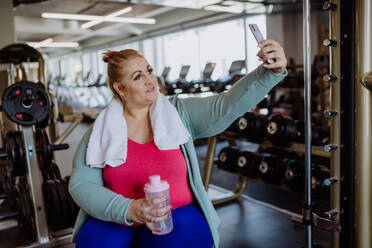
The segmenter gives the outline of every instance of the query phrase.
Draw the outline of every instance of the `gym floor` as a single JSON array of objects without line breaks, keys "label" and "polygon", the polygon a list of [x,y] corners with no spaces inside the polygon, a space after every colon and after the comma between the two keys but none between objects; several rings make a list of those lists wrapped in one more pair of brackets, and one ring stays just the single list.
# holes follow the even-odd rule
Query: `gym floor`
[{"label": "gym floor", "polygon": [[[303,199],[302,195],[287,191],[253,180],[248,180],[247,187],[243,197],[235,201],[215,207],[221,219],[221,224],[219,230],[221,238],[221,248],[238,248],[242,247],[257,248],[297,248],[304,247],[304,229],[303,225],[292,221],[290,216],[284,213],[288,210],[296,213],[300,213]],[[90,125],[81,123],[69,136],[64,142],[69,143],[70,147],[68,150],[55,152],[55,158],[64,176],[71,173],[72,157],[71,155],[78,145],[82,136]],[[236,176],[221,170],[214,169],[212,174],[211,183],[211,192],[219,194],[223,193],[227,190],[231,190],[235,187]],[[13,227],[0,231],[0,246],[3,248],[9,248],[21,245],[22,235],[17,227]],[[322,248],[331,247],[331,233],[314,229],[314,239]],[[206,146],[200,146],[197,149],[200,164],[202,169],[204,161]],[[63,123],[60,127],[61,131],[69,125]],[[217,150],[226,145],[222,143],[217,145]],[[326,209],[326,203],[322,202],[320,205]],[[74,245],[65,245],[64,248],[74,247]]]}]

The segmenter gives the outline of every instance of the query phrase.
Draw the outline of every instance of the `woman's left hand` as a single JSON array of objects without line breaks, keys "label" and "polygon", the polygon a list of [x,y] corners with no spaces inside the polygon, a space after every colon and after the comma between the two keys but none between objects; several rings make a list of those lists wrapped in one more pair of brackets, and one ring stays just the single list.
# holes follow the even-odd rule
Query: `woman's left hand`
[{"label": "woman's left hand", "polygon": [[[279,43],[274,40],[268,39],[261,42],[257,45],[261,48],[257,55],[259,57],[264,61],[263,66],[268,69],[270,69],[275,73],[282,73],[285,69],[287,65],[287,61],[285,55],[284,50],[280,45]],[[267,59],[271,59],[275,62],[271,64],[267,63]]]}]

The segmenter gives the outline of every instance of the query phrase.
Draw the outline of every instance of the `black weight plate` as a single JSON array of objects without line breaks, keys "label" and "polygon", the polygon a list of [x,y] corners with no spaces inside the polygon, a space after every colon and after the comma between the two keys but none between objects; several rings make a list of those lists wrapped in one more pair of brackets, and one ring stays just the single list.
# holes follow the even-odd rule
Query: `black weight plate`
[{"label": "black weight plate", "polygon": [[64,178],[66,179],[62,179],[63,186],[66,198],[66,204],[68,211],[68,217],[67,217],[69,222],[68,225],[69,227],[73,227],[73,226],[79,210],[77,206],[74,202],[68,190],[68,177]]},{"label": "black weight plate", "polygon": [[6,89],[2,97],[2,108],[7,117],[16,123],[23,125],[28,126],[36,124],[41,123],[49,116],[49,112],[51,105],[49,97],[42,84],[24,80],[19,82],[12,85]]},{"label": "black weight plate", "polygon": [[53,157],[53,152],[51,152],[48,148],[48,147],[50,143],[47,135],[46,132],[40,129],[37,129],[34,136],[35,136],[36,144],[36,151],[38,155],[38,159],[41,170],[45,168],[47,169],[45,170],[49,170],[49,165],[50,167]]},{"label": "black weight plate", "polygon": [[60,201],[61,209],[62,210],[61,215],[59,219],[60,224],[61,228],[64,228],[71,227],[71,215],[69,207],[67,201],[67,196],[63,183],[63,179],[59,179],[61,180],[55,180],[55,184],[57,189],[58,196]]},{"label": "black weight plate", "polygon": [[14,133],[10,131],[11,132],[7,132],[3,141],[5,149],[8,155],[7,157],[8,161],[10,161],[13,163],[9,164],[9,168],[14,174],[15,168],[11,166],[15,165],[17,162],[17,148],[16,141],[14,135]]},{"label": "black weight plate", "polygon": [[61,211],[62,211],[59,203],[59,199],[57,193],[57,191],[54,180],[45,180],[43,184],[43,191],[44,195],[46,212],[47,216],[48,223],[51,229],[54,231],[60,230],[59,223],[58,219],[59,219],[61,215]]},{"label": "black weight plate", "polygon": [[22,203],[20,208],[21,218],[20,224],[27,241],[33,241],[35,238],[35,232],[36,232],[34,216],[34,209],[32,201],[29,192],[26,188],[25,186],[20,186],[21,194],[21,203]]},{"label": "black weight plate", "polygon": [[73,227],[75,222],[76,216],[77,218],[77,212],[76,214],[77,209],[73,200],[68,190],[68,181],[66,181],[66,178],[62,180],[65,193],[66,197],[66,203],[69,213],[68,220],[69,218],[69,227]]},{"label": "black weight plate", "polygon": [[49,175],[51,175],[51,178],[53,178],[57,180],[61,180],[62,178],[61,173],[57,164],[53,162],[52,161],[51,166],[50,173],[53,173]]},{"label": "black weight plate", "polygon": [[50,178],[53,178],[56,190],[61,208],[61,214],[58,219],[60,228],[65,228],[70,226],[70,220],[71,216],[69,211],[69,207],[67,203],[67,193],[66,195],[63,179],[60,172],[58,165],[56,163],[52,163],[50,169]]},{"label": "black weight plate", "polygon": [[25,159],[26,157],[24,145],[23,137],[22,133],[18,131],[14,131],[14,135],[16,140],[16,143],[18,148],[18,152],[19,160],[21,163],[25,163]]},{"label": "black weight plate", "polygon": [[68,199],[70,207],[72,206],[72,213],[73,213],[72,217],[73,221],[75,221],[79,212],[80,208],[79,207],[75,202],[72,197],[69,191],[69,186],[70,176],[66,176],[65,179],[65,184],[66,190],[68,193]]},{"label": "black weight plate", "polygon": [[13,185],[13,186],[9,192],[9,199],[8,203],[11,210],[17,211],[18,210],[19,198],[20,193],[19,188],[17,185]]},{"label": "black weight plate", "polygon": [[5,190],[10,196],[9,206],[13,209],[15,209],[15,205],[12,206],[12,204],[16,204],[15,201],[13,201],[11,200],[12,196],[14,200],[14,192],[15,178],[11,176],[11,172],[8,168],[8,166],[3,166],[6,168],[2,168],[2,173],[4,181],[4,184]]},{"label": "black weight plate", "polygon": [[14,165],[14,170],[16,175],[21,176],[25,175],[27,170],[26,166],[26,162],[24,144],[21,132],[15,131],[13,131],[13,136],[15,140],[16,146],[16,161]]}]

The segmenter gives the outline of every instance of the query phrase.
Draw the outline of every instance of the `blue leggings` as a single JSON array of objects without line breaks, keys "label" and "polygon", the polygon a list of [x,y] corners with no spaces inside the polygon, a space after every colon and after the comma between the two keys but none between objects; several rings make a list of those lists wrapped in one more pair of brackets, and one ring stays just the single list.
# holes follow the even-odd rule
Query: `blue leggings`
[{"label": "blue leggings", "polygon": [[132,248],[136,247],[141,248],[171,248],[175,247],[180,248],[209,248],[213,247],[213,240],[207,223],[202,215],[196,207],[192,205],[188,205],[172,210],[173,225],[174,227],[171,233],[164,235],[155,235],[144,225],[135,227],[125,226],[111,222],[100,221],[94,218],[89,218],[82,227],[77,237],[76,248],[100,248],[104,247],[117,248]]}]

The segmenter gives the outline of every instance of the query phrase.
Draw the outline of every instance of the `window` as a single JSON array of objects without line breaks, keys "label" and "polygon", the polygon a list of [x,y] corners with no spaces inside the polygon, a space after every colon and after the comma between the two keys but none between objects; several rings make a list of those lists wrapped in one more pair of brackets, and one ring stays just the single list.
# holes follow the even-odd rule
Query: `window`
[{"label": "window", "polygon": [[103,50],[98,50],[96,53],[98,69],[98,73],[101,74],[107,73],[107,66],[105,62],[103,60],[103,54],[109,49],[101,49]]},{"label": "window", "polygon": [[[61,59],[61,76],[65,75],[70,76],[74,79],[78,73],[82,73],[85,77],[90,70],[92,73],[91,77],[96,78],[99,74],[106,75],[107,65],[103,62],[102,57],[103,53],[110,49],[117,51],[125,49],[134,49],[140,51],[154,68],[156,75],[161,75],[164,68],[170,65],[171,69],[167,80],[171,81],[177,79],[182,65],[191,65],[190,70],[186,79],[191,80],[199,78],[206,63],[210,62],[217,63],[211,78],[215,80],[226,75],[233,61],[238,60],[246,60],[247,64],[247,70],[251,71],[257,67],[261,63],[256,55],[258,51],[257,43],[247,25],[251,23],[256,23],[259,27],[265,38],[266,36],[266,15],[257,15],[255,16],[246,17],[246,27],[244,27],[244,20],[243,18],[176,32],[139,41],[107,48],[96,51],[83,54],[81,62],[79,56],[73,56],[67,57]],[[53,74],[56,70],[57,66],[53,65]],[[244,36],[245,28],[246,30],[246,38]],[[247,59],[245,53],[247,48]]]},{"label": "window", "polygon": [[108,49],[118,51],[128,49],[134,49],[138,51],[139,51],[139,42],[137,41],[138,42],[127,43],[129,44],[118,45],[112,48],[108,48]]},{"label": "window", "polygon": [[164,52],[165,54],[164,43],[164,36],[162,36],[154,38],[155,54],[155,61],[154,59],[155,64],[154,65],[156,66],[155,71],[156,75],[161,75],[164,69],[165,65]]},{"label": "window", "polygon": [[[169,75],[169,80],[174,80],[178,78],[180,70],[183,65],[189,65],[191,66],[186,79],[189,80],[195,79],[200,77],[199,50],[199,39],[197,30],[193,29],[193,30],[182,31],[166,35],[163,37],[162,42],[165,49],[163,49],[164,62],[165,66],[170,66],[171,68]],[[163,56],[158,54],[157,56]]]},{"label": "window", "polygon": [[147,39],[142,42],[142,50],[141,52],[147,60],[150,65],[154,68],[156,67],[155,60],[155,43],[153,39]]},{"label": "window", "polygon": [[49,80],[53,80],[58,76],[60,75],[59,62],[59,60],[57,59],[53,59],[49,60],[47,65],[48,67],[48,74]]},{"label": "window", "polygon": [[216,66],[212,75],[212,79],[217,79],[227,74],[233,60],[245,60],[245,51],[244,30],[243,19],[238,20],[235,20],[211,25],[205,26],[198,29],[200,34],[200,63],[203,68],[206,63],[211,62],[216,63]]},{"label": "window", "polygon": [[[90,55],[90,53],[86,53],[82,55],[82,74],[87,76],[88,72],[92,72],[90,73],[95,74],[92,69],[92,59]],[[96,75],[92,75],[93,77]]]}]

